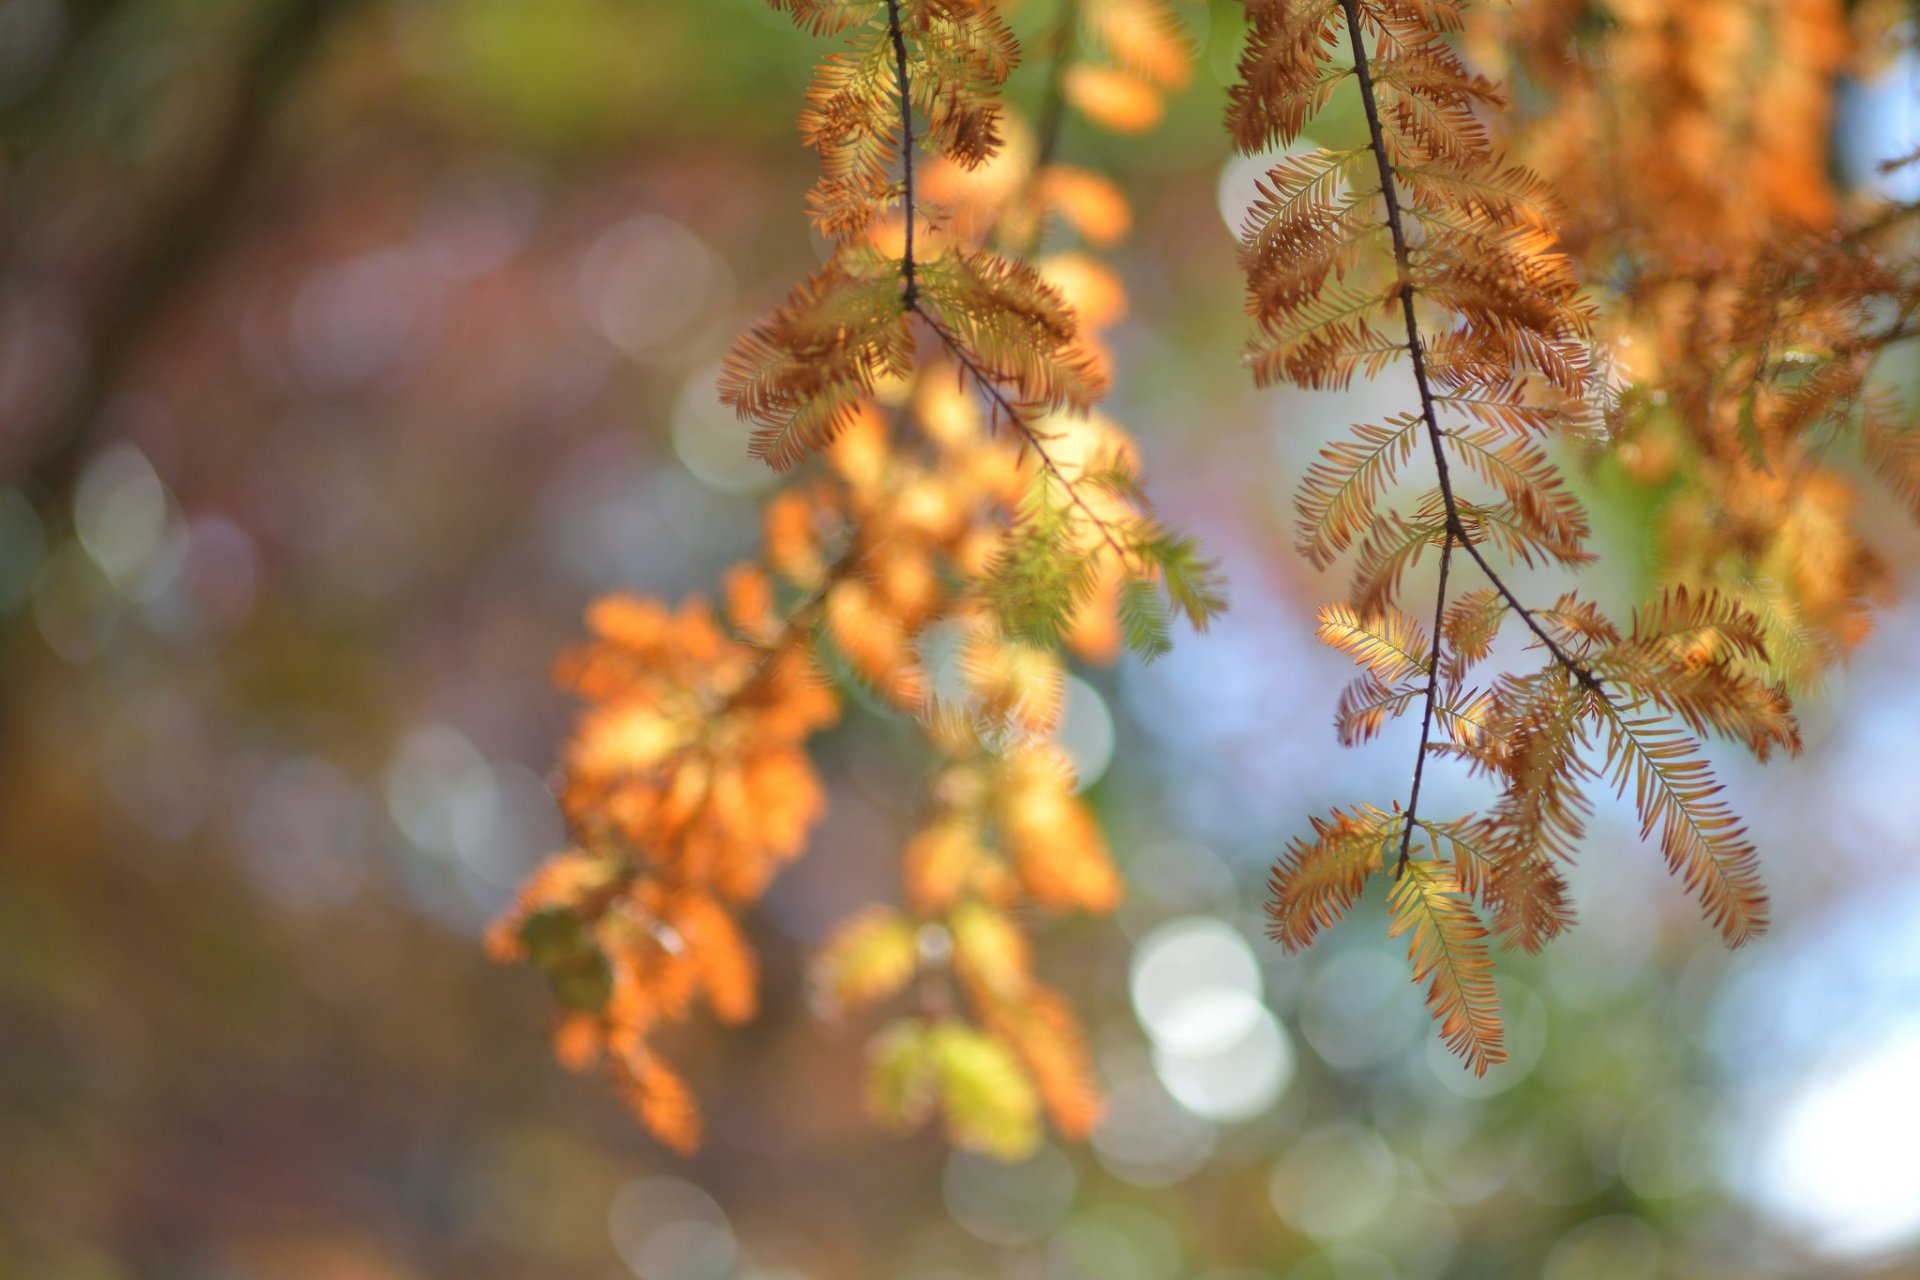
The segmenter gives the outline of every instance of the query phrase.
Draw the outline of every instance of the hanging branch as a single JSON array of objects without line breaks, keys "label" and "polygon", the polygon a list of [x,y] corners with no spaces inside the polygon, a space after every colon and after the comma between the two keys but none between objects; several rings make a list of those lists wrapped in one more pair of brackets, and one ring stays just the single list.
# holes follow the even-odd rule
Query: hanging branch
[{"label": "hanging branch", "polygon": [[[878,1032],[870,1044],[869,1106],[887,1128],[912,1129],[938,1112],[955,1144],[1011,1158],[1030,1152],[1048,1122],[1065,1137],[1084,1137],[1100,1119],[1100,1096],[1076,1015],[1031,969],[1025,920],[1037,912],[1111,911],[1120,885],[1102,834],[1050,732],[1059,714],[1065,647],[1109,632],[1151,657],[1172,643],[1160,591],[1200,626],[1223,605],[1196,548],[1154,522],[1136,480],[1120,464],[1070,466],[1044,417],[1086,412],[1104,390],[1104,375],[1069,299],[1021,258],[951,241],[951,225],[990,225],[997,208],[920,211],[932,166],[979,167],[1001,148],[1000,86],[1019,51],[995,4],[891,0],[771,0],[804,28],[850,39],[818,66],[799,124],[822,163],[807,209],[834,251],[778,310],[740,335],[722,368],[721,397],[755,426],[749,451],[781,470],[817,459],[817,472],[768,504],[763,558],[728,573],[723,620],[697,601],[670,612],[656,602],[610,597],[589,612],[593,640],[562,662],[558,678],[587,704],[565,751],[562,805],[576,846],[545,864],[491,936],[496,955],[530,962],[547,977],[561,1010],[555,1052],[573,1066],[597,1061],[652,1133],[680,1151],[700,1140],[700,1109],[653,1045],[661,1032],[704,1006],[725,1023],[750,1018],[757,1002],[756,959],[738,916],[803,844],[825,796],[805,747],[842,701],[811,660],[816,636],[837,656],[836,671],[903,715],[937,760],[922,822],[902,853],[903,906],[868,906],[838,927],[812,965],[819,1007],[835,1012],[936,991]],[[921,635],[939,623],[962,641],[958,694],[940,694],[922,664]],[[881,383],[912,391],[894,423],[881,415]],[[929,927],[946,931],[952,954],[930,961],[918,943]],[[974,393],[1011,432],[973,430]],[[782,580],[805,594],[783,613],[774,606]],[[1087,519],[1103,541],[1089,549],[1071,512]],[[1034,450],[1037,476],[1006,465]],[[947,400],[942,373],[957,373],[962,389]],[[999,478],[1025,473],[1026,499]],[[894,213],[902,219],[897,257],[889,248]],[[1119,591],[1094,592],[1096,569]],[[824,543],[846,539],[830,566]]]},{"label": "hanging branch", "polygon": [[1444,509],[1446,525],[1441,548],[1433,614],[1433,650],[1428,663],[1418,746],[1394,874],[1397,880],[1404,874],[1409,857],[1440,684],[1443,621],[1446,607],[1449,564],[1456,543],[1468,553],[1500,594],[1562,667],[1597,695],[1602,696],[1599,679],[1570,656],[1538,622],[1474,543],[1461,519],[1430,382],[1415,307],[1415,289],[1393,167],[1388,155],[1363,34],[1358,0],[1340,0],[1345,17],[1359,91],[1369,131],[1369,148],[1375,160],[1393,256],[1408,352]]},{"label": "hanging branch", "polygon": [[909,311],[918,310],[918,291],[915,276],[915,225],[918,217],[914,191],[914,159],[916,147],[906,46],[898,0],[886,0],[888,32],[893,51],[900,119],[900,151],[902,158],[902,212],[904,227],[904,243],[901,263],[902,285],[901,296],[902,306]]},{"label": "hanging branch", "polygon": [[[1365,668],[1339,702],[1341,740],[1362,742],[1417,703],[1422,719],[1406,810],[1339,809],[1283,855],[1273,875],[1273,936],[1298,948],[1351,907],[1371,873],[1392,870],[1392,934],[1411,933],[1410,957],[1446,1043],[1482,1072],[1505,1056],[1480,911],[1510,944],[1536,949],[1572,918],[1559,866],[1584,835],[1585,783],[1598,776],[1633,794],[1644,825],[1730,944],[1739,944],[1765,927],[1765,900],[1744,831],[1719,799],[1693,734],[1715,731],[1764,754],[1799,741],[1785,698],[1751,674],[1765,653],[1754,617],[1716,595],[1675,591],[1637,612],[1625,633],[1572,593],[1545,609],[1524,606],[1488,552],[1521,562],[1585,563],[1586,519],[1535,438],[1558,428],[1591,397],[1590,311],[1544,217],[1538,182],[1494,157],[1478,111],[1501,105],[1497,88],[1466,70],[1446,38],[1460,23],[1455,0],[1411,8],[1380,0],[1245,0],[1251,30],[1228,115],[1236,143],[1248,153],[1291,142],[1349,78],[1360,96],[1369,144],[1355,150],[1284,156],[1269,171],[1243,231],[1241,255],[1258,332],[1249,351],[1257,380],[1340,387],[1403,356],[1411,363],[1419,407],[1325,449],[1300,490],[1300,549],[1322,567],[1359,543],[1353,602],[1322,609],[1320,635]],[[1427,759],[1443,753],[1495,779],[1500,796],[1488,812],[1439,824],[1420,814]],[[1544,670],[1502,675],[1486,690],[1466,685],[1507,616],[1518,617],[1549,657]],[[1430,633],[1396,607],[1401,577],[1429,545],[1441,556]],[[1408,518],[1383,506],[1383,497],[1424,434],[1435,481]],[[1492,588],[1447,598],[1455,547],[1473,560]],[[1456,459],[1497,492],[1492,503],[1463,497]],[[1447,429],[1442,409],[1468,418],[1467,429]],[[1342,42],[1353,52],[1350,68],[1328,57]],[[1441,324],[1423,332],[1422,303]]]}]

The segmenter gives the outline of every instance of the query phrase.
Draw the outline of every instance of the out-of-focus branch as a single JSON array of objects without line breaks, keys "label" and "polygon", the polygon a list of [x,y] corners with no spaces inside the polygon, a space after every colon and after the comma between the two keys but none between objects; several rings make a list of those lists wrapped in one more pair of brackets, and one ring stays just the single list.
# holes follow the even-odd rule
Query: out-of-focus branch
[{"label": "out-of-focus branch", "polygon": [[99,444],[99,412],[118,388],[158,316],[217,252],[283,103],[322,44],[324,32],[360,0],[287,0],[271,11],[236,70],[226,111],[182,183],[141,221],[145,231],[126,257],[129,264],[118,282],[94,308],[87,329],[87,364],[77,386],[40,432],[20,479],[50,520],[65,524],[65,506],[83,463]]},{"label": "out-of-focus branch", "polygon": [[11,100],[0,113],[0,138],[9,139],[30,132],[42,110],[59,97],[76,63],[84,63],[84,52],[89,48],[92,36],[129,4],[129,0],[69,0],[63,7],[64,29],[59,49],[31,87]]}]

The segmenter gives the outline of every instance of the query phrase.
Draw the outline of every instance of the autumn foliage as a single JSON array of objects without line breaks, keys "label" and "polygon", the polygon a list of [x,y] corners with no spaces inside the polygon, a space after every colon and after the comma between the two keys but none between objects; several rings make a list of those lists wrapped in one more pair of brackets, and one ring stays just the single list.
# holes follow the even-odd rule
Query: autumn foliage
[{"label": "autumn foliage", "polygon": [[[1482,1073],[1505,1057],[1490,943],[1537,950],[1574,921],[1565,867],[1581,848],[1596,791],[1617,792],[1712,926],[1737,947],[1769,923],[1755,846],[1711,774],[1702,741],[1721,737],[1763,759],[1801,746],[1790,699],[1858,642],[1888,581],[1860,531],[1864,473],[1920,512],[1920,440],[1880,373],[1920,310],[1912,207],[1844,199],[1825,178],[1831,72],[1872,46],[1872,12],[1847,23],[1825,0],[1730,0],[1632,7],[1603,22],[1579,0],[1529,0],[1481,11],[1450,0],[1245,0],[1246,36],[1226,109],[1231,143],[1267,166],[1239,238],[1255,381],[1328,390],[1375,377],[1403,392],[1405,407],[1330,444],[1299,484],[1295,541],[1313,567],[1352,566],[1346,597],[1319,610],[1319,635],[1359,667],[1335,712],[1339,740],[1361,744],[1402,715],[1419,724],[1406,794],[1361,800],[1314,819],[1272,871],[1271,935],[1303,948],[1384,878],[1390,919],[1447,1045]],[[1056,913],[1110,911],[1123,891],[1099,827],[1053,742],[1065,662],[1164,653],[1176,615],[1201,630],[1225,602],[1211,563],[1152,511],[1125,431],[1097,408],[1115,371],[1101,336],[1126,307],[1119,281],[1093,252],[1128,233],[1129,208],[1110,180],[1057,158],[1065,109],[1121,135],[1152,127],[1189,74],[1181,21],[1161,0],[1079,0],[1040,23],[1047,96],[1031,124],[999,92],[1024,51],[1009,22],[1036,9],[984,0],[773,0],[804,32],[832,40],[799,114],[821,168],[804,208],[830,256],[733,345],[720,382],[757,458],[797,477],[766,506],[763,553],[724,581],[721,607],[608,598],[559,678],[585,704],[563,764],[572,847],[542,868],[492,938],[497,953],[541,969],[561,1006],[555,1046],[569,1065],[600,1063],[654,1134],[682,1151],[699,1141],[699,1110],[657,1041],[702,1006],[729,1024],[755,1013],[757,961],[742,917],[806,840],[824,798],[807,746],[857,684],[915,728],[928,762],[919,826],[901,852],[901,897],[847,919],[815,961],[820,1004],[834,1014],[891,1007],[869,1044],[869,1110],[895,1130],[940,1120],[955,1143],[1013,1157],[1033,1147],[1043,1118],[1072,1138],[1099,1123],[1100,1096],[1073,1009],[1035,974],[1030,927]],[[1596,554],[1580,488],[1612,477],[1653,492],[1658,587],[1649,601],[1605,608],[1571,583]],[[1491,787],[1478,811],[1435,816],[1421,794],[1429,765],[1461,767]],[[1332,111],[1358,109],[1366,140],[1334,150],[1304,142]],[[1762,63],[1758,81],[1719,67],[1730,39]]]},{"label": "autumn foliage", "polygon": [[[1152,657],[1168,647],[1173,612],[1201,628],[1224,604],[1209,563],[1151,512],[1125,431],[1095,410],[1110,373],[1100,334],[1125,308],[1117,277],[1088,252],[1126,233],[1128,206],[1105,178],[1060,164],[996,93],[1021,51],[995,5],[964,0],[779,0],[800,27],[844,42],[821,63],[801,114],[801,133],[822,164],[806,210],[835,251],[774,313],[739,336],[722,372],[721,396],[753,426],[750,451],[778,469],[821,463],[767,506],[763,558],[728,575],[723,610],[614,599],[594,607],[592,642],[561,665],[560,680],[587,703],[568,753],[563,801],[576,846],[547,864],[494,934],[495,952],[542,968],[562,1006],[555,1046],[572,1066],[600,1062],[653,1134],[682,1151],[699,1141],[699,1115],[686,1085],[659,1057],[655,1032],[705,1006],[726,1023],[754,1012],[755,956],[739,922],[780,864],[800,852],[822,797],[805,742],[841,709],[832,676],[856,682],[917,727],[930,763],[922,823],[902,852],[902,902],[858,912],[822,948],[814,981],[831,1012],[899,1006],[870,1042],[869,1109],[888,1128],[914,1129],[938,1113],[954,1142],[1012,1157],[1035,1145],[1043,1116],[1065,1135],[1084,1136],[1100,1118],[1100,1099],[1073,1010],[1035,975],[1027,929],[1040,914],[1111,911],[1121,892],[1105,839],[1050,733],[1060,714],[1064,653],[1108,662],[1125,646]],[[1135,128],[1148,100],[1185,77],[1186,51],[1158,3],[1103,0],[1054,38],[1058,92],[1107,124]],[[1025,256],[1050,224],[1081,242],[1041,257]]]},{"label": "autumn foliage", "polygon": [[[1867,389],[1876,356],[1901,337],[1915,301],[1912,277],[1878,256],[1910,212],[1890,209],[1845,232],[1814,168],[1825,106],[1813,84],[1838,59],[1842,34],[1801,7],[1733,4],[1688,10],[1688,20],[1585,31],[1571,5],[1524,6],[1487,24],[1525,52],[1524,71],[1572,83],[1533,127],[1551,182],[1499,155],[1490,128],[1506,94],[1461,57],[1462,5],[1248,0],[1249,35],[1229,124],[1244,151],[1291,143],[1339,92],[1356,95],[1370,134],[1364,147],[1284,156],[1270,171],[1242,232],[1255,377],[1324,388],[1404,365],[1410,409],[1328,448],[1300,488],[1299,550],[1322,568],[1358,545],[1348,601],[1321,610],[1320,636],[1363,668],[1336,712],[1342,742],[1366,741],[1390,718],[1419,710],[1419,750],[1406,803],[1337,811],[1286,852],[1273,873],[1272,934],[1294,948],[1346,913],[1373,872],[1392,876],[1391,932],[1412,934],[1411,961],[1447,1043],[1481,1073],[1505,1057],[1486,939],[1535,950],[1573,921],[1562,867],[1579,849],[1594,786],[1629,796],[1668,864],[1731,946],[1755,937],[1769,920],[1754,847],[1711,776],[1699,739],[1724,736],[1761,758],[1801,746],[1788,695],[1858,640],[1879,569],[1848,524],[1853,486],[1835,480],[1808,445],[1852,433],[1869,463],[1911,502],[1911,444],[1886,393]],[[1661,575],[1669,585],[1621,626],[1573,590],[1528,605],[1510,582],[1517,566],[1575,569],[1590,560],[1587,518],[1547,451],[1553,445],[1646,470],[1647,438],[1682,423],[1698,467],[1670,492]],[[1729,32],[1751,21],[1800,38],[1767,83],[1808,100],[1758,137],[1725,119],[1770,120],[1750,82],[1709,76]],[[1497,795],[1485,812],[1435,821],[1420,809],[1428,759],[1450,757],[1492,781]],[[1402,610],[1402,579],[1430,551],[1439,561],[1431,606],[1417,616]],[[1531,665],[1478,676],[1507,624],[1522,629]],[[1384,496],[1418,458],[1432,484],[1398,510]],[[1458,552],[1480,582],[1449,594]],[[1582,281],[1626,276],[1616,294]],[[1636,68],[1656,90],[1623,90]],[[1560,237],[1570,222],[1582,261]]]}]

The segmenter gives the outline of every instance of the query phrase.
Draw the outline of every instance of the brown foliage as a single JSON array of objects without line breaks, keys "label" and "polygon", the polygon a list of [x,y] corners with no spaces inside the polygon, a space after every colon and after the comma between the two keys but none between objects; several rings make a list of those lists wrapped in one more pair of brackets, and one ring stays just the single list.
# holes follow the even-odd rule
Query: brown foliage
[{"label": "brown foliage", "polygon": [[[1452,0],[1412,6],[1380,0],[1246,0],[1250,36],[1230,98],[1229,129],[1243,151],[1290,143],[1340,93],[1356,94],[1370,133],[1366,147],[1281,156],[1270,169],[1242,232],[1255,379],[1331,388],[1405,362],[1416,406],[1327,448],[1299,492],[1299,549],[1321,568],[1358,547],[1349,602],[1322,609],[1320,635],[1365,669],[1341,698],[1335,719],[1343,743],[1367,741],[1391,718],[1420,707],[1420,743],[1405,808],[1338,811],[1278,862],[1270,907],[1274,937],[1295,948],[1347,912],[1374,871],[1392,875],[1393,933],[1412,932],[1412,963],[1447,1043],[1481,1073],[1504,1057],[1485,936],[1535,950],[1572,920],[1560,864],[1578,850],[1596,781],[1632,796],[1643,828],[1728,943],[1737,946],[1766,928],[1767,908],[1754,849],[1711,775],[1698,739],[1711,733],[1740,743],[1761,759],[1800,740],[1751,587],[1714,572],[1669,572],[1673,586],[1620,630],[1593,604],[1567,593],[1550,607],[1525,605],[1508,581],[1512,565],[1576,567],[1590,560],[1587,518],[1543,444],[1555,436],[1587,442],[1634,419],[1601,391],[1598,312],[1558,236],[1550,192],[1612,179],[1580,168],[1611,157],[1633,169],[1636,145],[1671,152],[1674,117],[1610,77],[1660,44],[1704,39],[1705,20],[1659,32],[1631,23],[1609,35],[1621,62],[1583,65],[1552,123],[1567,130],[1580,110],[1617,101],[1650,122],[1617,138],[1620,153],[1570,147],[1550,184],[1498,156],[1485,117],[1505,103],[1499,87],[1466,67],[1454,39],[1466,15]],[[1742,226],[1728,238],[1745,263],[1704,262],[1683,209],[1715,197],[1702,178],[1649,160],[1647,190],[1630,189],[1617,226],[1577,228],[1579,247],[1618,255],[1653,244],[1663,271],[1694,270],[1725,298],[1723,320],[1689,312],[1651,351],[1684,349],[1669,385],[1704,410],[1696,434],[1726,468],[1704,485],[1715,501],[1760,506],[1777,519],[1793,504],[1846,502],[1806,482],[1805,435],[1859,398],[1877,344],[1858,330],[1908,283],[1857,246],[1834,241],[1790,252]],[[1493,781],[1499,794],[1485,812],[1439,823],[1420,814],[1421,785],[1429,756],[1458,758]],[[1467,683],[1510,620],[1526,630],[1543,665]],[[1750,199],[1782,220],[1817,218],[1831,203],[1762,174]],[[1543,77],[1560,27],[1528,27],[1572,6],[1518,8],[1508,22]],[[1439,560],[1431,630],[1400,609],[1402,584],[1430,549]],[[1386,505],[1394,481],[1424,454],[1434,483],[1403,512]],[[1847,609],[1866,593],[1859,554],[1820,586]],[[1452,600],[1447,590],[1458,551],[1487,584]],[[1898,477],[1910,451],[1869,432],[1869,451]],[[1718,566],[1725,532],[1683,540]],[[1832,42],[1815,41],[1795,54],[1824,67]],[[1832,549],[1835,515],[1805,542]],[[1681,125],[1719,116],[1693,99]],[[1721,55],[1675,54],[1692,72]],[[1692,93],[1681,76],[1658,79],[1662,92]],[[1790,140],[1761,139],[1777,164]],[[1806,86],[1784,67],[1780,84]],[[1914,304],[1895,301],[1901,325]]]},{"label": "brown foliage", "polygon": [[[1337,100],[1359,105],[1365,145],[1274,156],[1239,236],[1255,381],[1334,389],[1405,367],[1407,408],[1326,447],[1298,492],[1297,548],[1319,569],[1353,558],[1348,598],[1320,610],[1320,636],[1363,668],[1337,703],[1338,737],[1356,745],[1418,707],[1419,743],[1404,804],[1339,808],[1284,852],[1272,874],[1272,936],[1297,949],[1352,910],[1376,874],[1444,1042],[1481,1073],[1505,1057],[1488,938],[1536,951],[1573,922],[1564,866],[1582,847],[1596,784],[1632,797],[1642,830],[1730,946],[1760,934],[1769,915],[1755,848],[1707,767],[1702,739],[1724,737],[1762,759],[1801,746],[1789,696],[1859,640],[1888,576],[1858,527],[1859,490],[1836,441],[1920,515],[1920,439],[1880,376],[1881,359],[1918,335],[1913,208],[1852,202],[1830,186],[1824,144],[1833,72],[1871,44],[1871,4],[1847,28],[1830,0],[1724,0],[1594,11],[1586,0],[1535,0],[1486,12],[1453,0],[1244,0],[1248,29],[1226,123],[1242,152],[1289,147]],[[682,1150],[699,1136],[692,1095],[653,1050],[654,1033],[706,1006],[724,1023],[753,1016],[756,957],[737,917],[802,845],[823,801],[805,744],[839,709],[834,670],[913,723],[931,761],[924,813],[903,849],[903,903],[856,913],[822,950],[815,985],[828,1011],[907,1004],[870,1042],[867,1099],[876,1120],[905,1131],[941,1114],[954,1141],[1011,1157],[1032,1147],[1043,1116],[1074,1137],[1098,1123],[1099,1096],[1071,1006],[1036,978],[1025,925],[1046,912],[1111,910],[1122,891],[1103,836],[1047,735],[1058,716],[1064,657],[1164,652],[1176,611],[1201,628],[1225,603],[1211,566],[1151,511],[1124,431],[1097,413],[1112,368],[1100,334],[1126,307],[1117,278],[1085,251],[1031,256],[1049,218],[1097,248],[1127,233],[1127,202],[1106,178],[1054,160],[1066,108],[1121,134],[1152,127],[1187,76],[1188,50],[1163,0],[1079,0],[1056,27],[1037,134],[997,92],[1023,51],[996,0],[771,0],[804,30],[843,41],[819,66],[799,118],[821,170],[806,207],[832,256],[728,354],[721,394],[753,427],[750,452],[782,470],[813,466],[767,506],[764,556],[726,579],[726,616],[614,598],[593,610],[594,641],[562,664],[561,680],[587,703],[567,752],[564,803],[575,843],[533,878],[493,944],[545,972],[563,1008],[555,1049],[570,1066],[602,1059],[645,1125]],[[1659,486],[1660,591],[1621,624],[1576,592],[1529,605],[1513,585],[1515,566],[1564,573],[1592,561],[1588,516],[1556,460],[1571,446],[1606,474]],[[1436,820],[1421,811],[1423,774],[1431,759],[1459,761],[1496,789],[1483,811]],[[955,676],[924,660],[933,635],[958,645]],[[1504,630],[1526,647],[1490,671]],[[1516,111],[1490,71],[1529,90]],[[1405,598],[1430,562],[1433,600]]]}]

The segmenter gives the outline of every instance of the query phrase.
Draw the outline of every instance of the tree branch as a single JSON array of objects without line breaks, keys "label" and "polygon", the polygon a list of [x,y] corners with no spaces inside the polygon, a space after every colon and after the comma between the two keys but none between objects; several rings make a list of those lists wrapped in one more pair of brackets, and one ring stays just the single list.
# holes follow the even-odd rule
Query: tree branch
[{"label": "tree branch", "polygon": [[85,462],[100,442],[98,416],[138,353],[159,314],[199,272],[219,247],[218,233],[229,224],[251,171],[266,147],[281,104],[300,81],[300,74],[323,47],[327,29],[359,4],[359,0],[284,0],[265,20],[239,66],[231,90],[231,107],[214,131],[212,141],[182,188],[142,220],[144,236],[131,252],[132,263],[111,299],[98,310],[90,337],[91,356],[85,380],[41,432],[37,455],[27,463],[27,482],[50,517],[58,519]]},{"label": "tree branch", "polygon": [[1073,59],[1076,31],[1079,21],[1081,0],[1061,0],[1060,14],[1054,35],[1046,87],[1037,131],[1038,143],[1034,167],[1036,177],[1052,164],[1057,152],[1065,118],[1064,76]]},{"label": "tree branch", "polygon": [[[901,119],[905,229],[902,264],[902,303],[905,310],[924,321],[995,407],[996,416],[1003,414],[1041,461],[1043,468],[1061,484],[1073,505],[1083,512],[1124,566],[1129,555],[1107,521],[1095,512],[1047,449],[1042,435],[1025,417],[978,360],[950,329],[920,303],[914,252],[914,200],[912,107],[905,38],[899,0],[887,0],[888,27],[893,49]],[[1049,162],[1060,128],[1061,83],[1072,46],[1072,31],[1078,16],[1078,0],[1065,0],[1050,73],[1048,121],[1043,127],[1042,150],[1034,175]]]},{"label": "tree branch", "polygon": [[897,92],[900,106],[903,168],[904,245],[902,263],[902,305],[908,311],[917,310],[918,294],[914,245],[916,216],[914,192],[914,141],[910,83],[907,65],[907,52],[901,17],[899,0],[887,0],[888,28],[894,52]]},{"label": "tree branch", "polygon": [[1413,772],[1407,809],[1408,821],[1403,831],[1394,874],[1396,881],[1403,875],[1410,855],[1410,843],[1420,795],[1431,730],[1434,721],[1441,662],[1443,628],[1449,570],[1454,538],[1451,531],[1444,536],[1440,560],[1432,629],[1432,645],[1429,658],[1419,745]]},{"label": "tree branch", "polygon": [[1554,659],[1591,692],[1603,696],[1599,679],[1561,646],[1522,603],[1466,532],[1454,491],[1416,315],[1409,247],[1391,162],[1389,158],[1357,0],[1340,0],[1347,26],[1361,98],[1377,168],[1386,221],[1394,253],[1398,287],[1411,362],[1446,515],[1431,658],[1422,722],[1420,754],[1416,761],[1396,875],[1404,871],[1417,814],[1417,804],[1436,700],[1448,565],[1455,541],[1474,561],[1511,608],[1545,646]]},{"label": "tree branch", "polygon": [[1128,553],[1113,533],[1110,523],[1093,510],[1079,490],[1079,486],[1071,480],[1045,446],[1043,434],[1023,417],[1018,407],[965,346],[939,319],[916,303],[911,309],[934,331],[954,358],[994,405],[996,416],[1003,415],[1021,436],[1025,445],[1033,449],[1043,468],[1061,484],[1072,504],[1084,513],[1123,566],[1128,565]]}]

